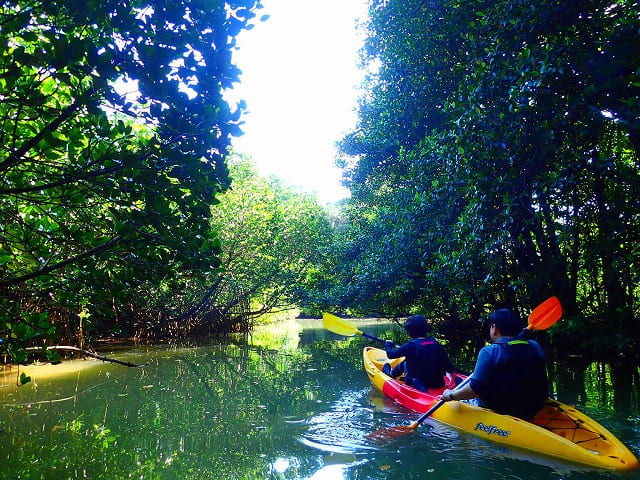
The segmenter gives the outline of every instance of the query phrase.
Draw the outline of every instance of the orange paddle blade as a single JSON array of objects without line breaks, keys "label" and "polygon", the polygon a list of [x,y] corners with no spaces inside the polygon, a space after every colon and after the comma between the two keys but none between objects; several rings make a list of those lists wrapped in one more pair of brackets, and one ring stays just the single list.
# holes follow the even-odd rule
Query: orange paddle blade
[{"label": "orange paddle blade", "polygon": [[533,310],[529,317],[528,322],[527,330],[545,330],[557,322],[562,316],[563,310],[558,297],[554,296],[549,298]]},{"label": "orange paddle blade", "polygon": [[380,444],[386,443],[390,441],[403,436],[409,434],[415,430],[419,425],[416,421],[409,425],[404,425],[388,427],[383,428],[375,431],[367,435],[366,438]]}]

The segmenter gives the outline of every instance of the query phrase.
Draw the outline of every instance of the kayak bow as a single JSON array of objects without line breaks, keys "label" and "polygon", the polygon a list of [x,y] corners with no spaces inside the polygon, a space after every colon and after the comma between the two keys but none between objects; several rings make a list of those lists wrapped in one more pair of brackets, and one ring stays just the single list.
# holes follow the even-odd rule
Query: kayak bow
[{"label": "kayak bow", "polygon": [[[554,400],[549,399],[544,407],[531,422],[507,415],[498,414],[488,409],[457,401],[448,402],[433,412],[432,418],[440,422],[489,441],[535,452],[568,461],[600,468],[615,470],[631,470],[640,466],[636,457],[611,433],[604,427],[575,408]],[[389,360],[383,350],[367,346],[363,353],[365,369],[374,387],[385,395],[403,406],[423,414],[439,401],[444,388],[454,388],[454,385],[422,392],[412,388],[382,372],[382,367],[385,362],[398,363],[401,359]]]}]

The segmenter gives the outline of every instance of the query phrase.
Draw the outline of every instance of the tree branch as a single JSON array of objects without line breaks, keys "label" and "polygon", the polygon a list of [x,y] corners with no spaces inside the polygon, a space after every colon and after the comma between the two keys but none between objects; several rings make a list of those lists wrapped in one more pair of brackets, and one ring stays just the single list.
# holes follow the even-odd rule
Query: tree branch
[{"label": "tree branch", "polygon": [[[57,346],[47,346],[46,349],[49,350],[62,350],[73,351],[81,353],[84,355],[103,361],[120,364],[129,367],[140,367],[145,365],[143,364],[135,364],[99,355],[77,347],[71,346]],[[42,350],[42,347],[29,347],[25,350],[31,351]]]},{"label": "tree branch", "polygon": [[75,113],[94,92],[94,88],[90,88],[87,92],[70,105],[61,111],[60,115],[34,136],[17,149],[11,152],[8,159],[0,163],[0,171],[3,171],[17,164],[26,153],[37,145],[47,132],[53,132],[63,123]]},{"label": "tree branch", "polygon": [[22,276],[0,281],[0,287],[4,287],[14,285],[25,282],[27,280],[47,274],[62,267],[75,262],[80,259],[95,255],[109,249],[119,243],[122,238],[120,235],[116,235],[115,237],[104,243],[82,253],[60,262]]}]

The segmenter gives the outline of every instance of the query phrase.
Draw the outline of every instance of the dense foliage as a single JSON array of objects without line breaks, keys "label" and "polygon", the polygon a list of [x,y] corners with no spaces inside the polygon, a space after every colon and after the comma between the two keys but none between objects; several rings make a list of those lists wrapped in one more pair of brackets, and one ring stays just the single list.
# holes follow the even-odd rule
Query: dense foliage
[{"label": "dense foliage", "polygon": [[560,295],[567,318],[554,340],[567,351],[588,348],[603,354],[629,353],[640,344],[638,333],[640,262],[638,251],[640,202],[640,15],[637,1],[475,0],[470,2],[409,0],[403,1],[373,0],[362,57],[370,72],[361,102],[357,127],[341,141],[341,158],[352,193],[336,249],[336,268],[331,273],[345,281],[331,292],[342,306],[361,313],[382,312],[389,314],[419,310],[451,326],[473,323],[490,309],[504,304],[527,313],[547,296]]},{"label": "dense foliage", "polygon": [[226,162],[231,136],[239,134],[243,104],[231,108],[222,95],[240,75],[230,58],[238,32],[252,26],[260,0],[123,2],[107,0],[99,2],[4,2],[0,8],[0,350],[24,361],[24,346],[59,337],[81,344],[88,335],[179,335],[250,328],[254,316],[296,304],[311,313],[330,307],[370,315],[399,315],[419,310],[449,328],[474,328],[486,312],[502,304],[526,312],[550,295],[560,295],[567,317],[552,338],[566,353],[586,349],[601,355],[629,354],[640,347],[638,325],[640,266],[636,244],[640,226],[640,19],[637,1],[477,0],[371,0],[363,59],[369,73],[356,127],[340,141],[340,158],[352,196],[333,223],[313,199],[258,176],[248,161],[235,162],[231,176]]},{"label": "dense foliage", "polygon": [[228,188],[230,180],[224,160],[232,135],[238,135],[241,108],[231,108],[223,98],[223,91],[237,81],[239,72],[230,59],[236,35],[250,24],[260,0],[111,1],[18,1],[3,2],[0,8],[0,324],[3,349],[21,361],[20,345],[42,335],[82,336],[82,322],[100,319],[100,331],[121,330],[120,323],[136,316],[154,290],[165,279],[211,271],[219,265],[219,246],[209,222],[217,194]]},{"label": "dense foliage", "polygon": [[165,326],[173,333],[205,334],[249,330],[257,317],[284,309],[290,309],[304,298],[303,294],[315,281],[319,265],[324,264],[323,254],[330,239],[330,225],[324,208],[318,205],[315,197],[297,192],[274,178],[266,179],[260,176],[250,159],[230,156],[229,165],[232,187],[220,197],[220,203],[212,208],[211,231],[217,232],[220,243],[220,267],[211,273],[188,277],[180,274],[177,281],[165,283],[166,288],[156,300],[156,311],[166,319],[161,323],[149,319],[148,335],[162,334]]}]

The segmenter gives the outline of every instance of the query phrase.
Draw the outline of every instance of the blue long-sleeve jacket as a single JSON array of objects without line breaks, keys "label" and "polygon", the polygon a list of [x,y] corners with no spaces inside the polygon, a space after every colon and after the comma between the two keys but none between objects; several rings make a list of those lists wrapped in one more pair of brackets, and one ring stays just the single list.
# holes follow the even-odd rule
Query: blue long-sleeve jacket
[{"label": "blue long-sleeve jacket", "polygon": [[397,348],[393,348],[391,342],[387,342],[385,350],[388,358],[392,359],[394,358],[405,357],[406,361],[405,372],[405,382],[409,385],[422,389],[444,387],[444,377],[447,372],[454,372],[454,367],[441,344],[436,341],[433,337],[422,337],[413,339]]}]

